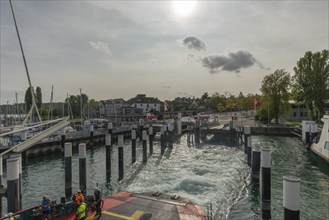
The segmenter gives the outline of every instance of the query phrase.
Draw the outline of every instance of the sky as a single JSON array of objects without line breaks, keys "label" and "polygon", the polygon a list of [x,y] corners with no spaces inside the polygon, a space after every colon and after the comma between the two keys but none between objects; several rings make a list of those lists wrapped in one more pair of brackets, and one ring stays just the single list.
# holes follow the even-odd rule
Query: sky
[{"label": "sky", "polygon": [[[13,0],[13,6],[33,87],[41,86],[44,102],[49,102],[52,84],[54,88],[54,101],[63,101],[67,95],[78,95],[80,89],[91,98],[98,100],[117,98],[129,99],[139,94],[144,94],[164,100],[171,100],[177,97],[200,97],[204,92],[237,95],[241,92],[245,94],[260,94],[259,90],[264,76],[278,69],[284,69],[293,75],[293,68],[306,51],[320,51],[329,47],[328,1],[182,1],[83,1],[49,0],[45,1]],[[18,103],[23,101],[28,82],[10,7],[9,0],[0,0],[0,55],[1,85],[0,103],[15,103],[15,91],[18,95]]]}]

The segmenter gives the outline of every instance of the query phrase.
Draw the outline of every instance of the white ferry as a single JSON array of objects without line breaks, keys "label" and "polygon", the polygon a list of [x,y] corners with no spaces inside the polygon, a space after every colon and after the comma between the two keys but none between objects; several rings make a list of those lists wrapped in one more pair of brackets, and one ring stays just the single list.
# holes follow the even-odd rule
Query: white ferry
[{"label": "white ferry", "polygon": [[329,163],[329,112],[326,112],[326,113],[321,120],[324,122],[320,137],[317,142],[314,142],[311,146],[311,150],[315,153],[323,158]]}]

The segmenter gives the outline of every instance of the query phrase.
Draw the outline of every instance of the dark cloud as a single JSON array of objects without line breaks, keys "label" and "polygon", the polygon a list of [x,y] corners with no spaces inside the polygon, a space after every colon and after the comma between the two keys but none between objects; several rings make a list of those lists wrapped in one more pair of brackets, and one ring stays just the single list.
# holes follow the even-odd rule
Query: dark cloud
[{"label": "dark cloud", "polygon": [[198,51],[206,51],[206,46],[204,42],[197,38],[192,36],[190,36],[183,39],[183,43],[185,47],[186,46],[189,50]]},{"label": "dark cloud", "polygon": [[220,72],[220,70],[239,73],[242,68],[247,68],[255,64],[255,63],[259,65],[262,68],[264,68],[254,57],[252,54],[246,51],[238,51],[234,53],[229,53],[229,55],[227,56],[220,56],[216,55],[204,57],[201,61],[203,66],[209,69],[211,74],[212,73]]}]

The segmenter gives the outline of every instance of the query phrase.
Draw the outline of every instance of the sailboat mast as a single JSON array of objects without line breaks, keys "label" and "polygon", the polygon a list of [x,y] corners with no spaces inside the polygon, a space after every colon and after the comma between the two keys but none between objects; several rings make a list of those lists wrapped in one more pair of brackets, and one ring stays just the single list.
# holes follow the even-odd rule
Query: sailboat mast
[{"label": "sailboat mast", "polygon": [[[30,90],[32,98],[32,105],[31,109],[36,108],[36,111],[40,122],[42,122],[38,109],[36,105],[34,93],[32,86],[28,69],[24,53],[22,45],[21,40],[19,33],[13,8],[11,0],[9,0],[13,17],[16,30],[22,55],[27,76],[30,88]],[[30,113],[31,112],[24,121],[25,122],[32,112],[30,109]]]}]

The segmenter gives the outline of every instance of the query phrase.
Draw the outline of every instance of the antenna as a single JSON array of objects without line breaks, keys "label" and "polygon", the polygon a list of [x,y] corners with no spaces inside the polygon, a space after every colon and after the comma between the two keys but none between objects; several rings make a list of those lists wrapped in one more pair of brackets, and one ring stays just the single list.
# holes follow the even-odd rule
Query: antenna
[{"label": "antenna", "polygon": [[27,65],[24,53],[21,41],[18,29],[16,21],[12,4],[11,0],[9,0],[13,17],[16,30],[16,31],[18,38],[20,47],[22,54],[23,59],[26,72],[29,84],[31,94],[32,98],[32,104],[31,109],[30,109],[28,114],[24,120],[23,123],[23,125],[26,124],[27,121],[29,118],[31,123],[33,109],[35,108],[40,122],[42,122],[38,109],[36,105],[34,93],[30,78],[30,77]]}]

